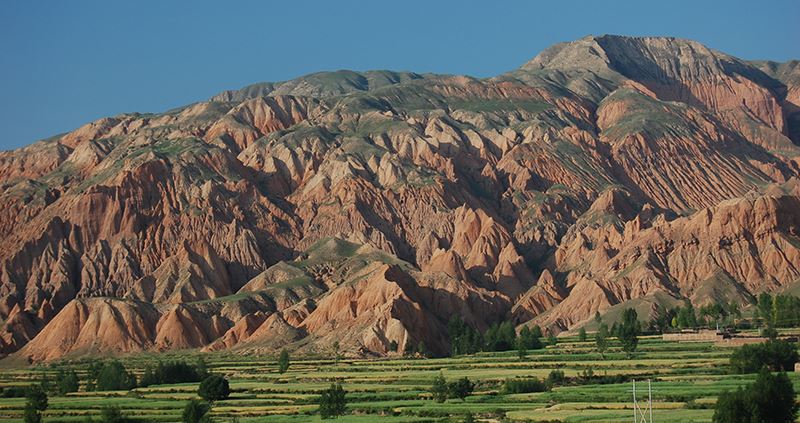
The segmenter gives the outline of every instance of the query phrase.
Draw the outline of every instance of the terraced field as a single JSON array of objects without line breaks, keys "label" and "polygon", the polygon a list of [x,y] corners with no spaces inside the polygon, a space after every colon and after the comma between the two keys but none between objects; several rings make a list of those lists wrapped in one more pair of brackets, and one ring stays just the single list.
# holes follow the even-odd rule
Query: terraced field
[{"label": "terraced field", "polygon": [[[515,352],[482,354],[453,358],[437,359],[415,358],[341,360],[337,363],[330,359],[318,358],[293,359],[288,373],[280,374],[274,357],[259,357],[218,354],[204,356],[213,372],[228,376],[233,393],[229,399],[215,403],[211,413],[215,421],[305,422],[320,420],[316,414],[318,394],[333,381],[340,381],[347,392],[349,414],[338,421],[461,421],[469,411],[479,420],[542,421],[627,421],[632,418],[630,382],[603,384],[582,377],[583,372],[591,368],[595,376],[624,375],[628,378],[651,379],[654,399],[653,418],[660,422],[710,422],[716,397],[722,390],[731,390],[754,379],[754,375],[728,375],[728,357],[732,350],[717,348],[707,343],[674,343],[654,337],[641,339],[639,350],[632,359],[626,359],[615,344],[603,357],[595,351],[593,342],[579,342],[575,339],[561,339],[558,345],[531,352],[521,361]],[[89,416],[97,416],[103,406],[119,406],[125,415],[147,421],[180,421],[182,409],[188,399],[195,398],[198,383],[154,386],[119,392],[79,392],[63,397],[50,397],[44,421],[84,421]],[[563,370],[568,381],[546,392],[502,395],[501,388],[505,378],[535,377],[544,380],[553,369]],[[448,380],[465,376],[476,383],[475,392],[465,400],[433,401],[428,392],[434,378],[441,371]],[[55,375],[53,368],[31,367],[0,370],[0,387],[27,385],[40,379],[44,373]],[[147,363],[174,358],[194,359],[194,353],[129,356],[122,361],[128,368],[140,373]],[[24,398],[0,398],[0,420],[21,421]],[[72,362],[71,366],[85,372],[87,362]],[[790,374],[795,386],[800,386],[800,377]]]}]

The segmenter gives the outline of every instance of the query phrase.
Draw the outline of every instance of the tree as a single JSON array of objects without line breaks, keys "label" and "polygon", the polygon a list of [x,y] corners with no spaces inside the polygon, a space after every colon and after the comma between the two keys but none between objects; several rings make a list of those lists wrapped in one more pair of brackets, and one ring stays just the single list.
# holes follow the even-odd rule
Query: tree
[{"label": "tree", "polygon": [[594,321],[598,324],[598,327],[601,322],[602,324],[602,318],[600,313],[598,309],[595,313],[594,317]]},{"label": "tree", "polygon": [[587,334],[585,328],[581,327],[578,334],[578,338],[580,342],[585,342],[587,339]]},{"label": "tree", "polygon": [[431,388],[431,393],[434,400],[439,403],[443,403],[447,399],[448,393],[448,388],[446,380],[442,372],[440,372],[438,376],[434,378],[433,384]]},{"label": "tree", "polygon": [[417,346],[417,351],[421,356],[425,357],[428,355],[428,351],[426,346],[424,342],[420,340]]},{"label": "tree", "polygon": [[403,352],[404,356],[411,356],[415,354],[414,346],[410,339],[406,342]]},{"label": "tree", "polygon": [[399,346],[396,340],[392,340],[389,345],[389,351],[393,352],[397,352]]},{"label": "tree", "polygon": [[455,356],[465,354],[472,354],[478,352],[481,348],[482,341],[480,333],[475,329],[467,325],[458,315],[454,315],[448,323],[448,333],[450,341],[451,356]]},{"label": "tree", "polygon": [[693,306],[689,300],[684,301],[684,307],[678,307],[675,312],[676,318],[677,327],[682,328],[694,328],[698,326],[697,317]]},{"label": "tree", "polygon": [[558,341],[556,336],[554,332],[553,331],[549,331],[548,338],[548,344],[553,346],[557,344]]},{"label": "tree", "polygon": [[74,369],[70,369],[66,371],[60,369],[57,376],[57,388],[59,395],[65,395],[69,393],[76,392],[79,390],[79,379]]},{"label": "tree", "polygon": [[748,395],[741,387],[731,393],[727,391],[720,394],[717,400],[712,420],[715,423],[749,423],[752,421],[748,401]]},{"label": "tree", "polygon": [[489,327],[484,335],[485,344],[488,351],[508,351],[516,347],[516,333],[513,324],[509,321],[505,321],[501,323],[496,323]]},{"label": "tree", "polygon": [[655,315],[648,324],[648,330],[659,333],[663,333],[673,326],[671,322],[676,318],[676,309],[668,309],[662,305],[658,305],[657,311]]},{"label": "tree", "polygon": [[453,382],[449,383],[447,386],[447,393],[448,397],[461,399],[462,401],[469,395],[473,392],[475,386],[467,377],[463,377]]},{"label": "tree", "polygon": [[794,345],[788,342],[780,340],[770,340],[760,344],[745,345],[739,348],[731,355],[730,360],[731,369],[735,373],[754,373],[759,371],[765,367],[774,371],[790,371],[794,369],[794,364],[799,359],[797,350]]},{"label": "tree", "polygon": [[337,366],[339,361],[340,355],[340,345],[338,341],[334,341],[332,345],[334,360],[334,361]]},{"label": "tree", "polygon": [[761,369],[754,383],[733,392],[725,392],[719,396],[713,417],[714,423],[738,423],[763,422],[786,423],[794,422],[797,416],[798,406],[795,401],[795,396],[792,382],[784,372],[774,375],[766,369]]},{"label": "tree", "polygon": [[635,309],[631,308],[628,308],[623,311],[622,318],[622,322],[618,328],[618,337],[621,342],[623,351],[625,351],[629,356],[636,350],[638,343],[638,336],[641,330],[640,323]]},{"label": "tree", "polygon": [[198,378],[198,381],[201,381],[208,377],[210,374],[208,370],[207,364],[204,359],[203,357],[198,357],[198,358],[196,366],[196,370]]},{"label": "tree", "polygon": [[47,409],[48,405],[48,396],[40,386],[31,386],[26,393],[26,403],[24,413],[24,419],[25,423],[39,423],[41,420],[41,412]]},{"label": "tree", "polygon": [[762,369],[751,389],[753,394],[751,401],[757,411],[756,414],[760,416],[759,421],[778,422],[776,423],[789,422],[794,422],[797,415],[798,407],[795,401],[795,395],[792,382],[784,371],[775,375],[764,369]]},{"label": "tree", "polygon": [[[539,336],[536,336],[536,330],[531,330],[528,326],[524,326],[521,330],[517,340],[519,348],[519,343],[523,343],[522,344],[526,350],[534,350],[543,348],[543,346]],[[541,332],[539,329],[539,333]]]},{"label": "tree", "polygon": [[773,326],[773,322],[774,322],[772,310],[773,308],[773,303],[772,298],[767,292],[762,292],[759,296],[757,302],[757,316],[762,319],[764,325],[769,327]]},{"label": "tree", "polygon": [[524,360],[527,354],[527,349],[524,341],[523,341],[521,337],[517,339],[517,350],[518,356],[520,360]]},{"label": "tree", "polygon": [[320,404],[319,408],[320,414],[322,419],[335,418],[345,414],[346,408],[346,392],[339,383],[331,384],[331,385],[328,389],[322,392],[319,400]]},{"label": "tree", "polygon": [[125,390],[129,390],[136,387],[136,379],[134,375],[126,370],[126,369],[119,361],[113,360],[103,364],[98,373],[97,373],[95,386],[97,390],[102,391]]},{"label": "tree", "polygon": [[597,350],[601,355],[601,357],[604,357],[604,353],[608,346],[608,342],[609,332],[608,327],[605,323],[601,323],[595,336],[595,341]]},{"label": "tree", "polygon": [[32,408],[26,406],[24,410],[23,419],[24,423],[40,423],[42,420],[40,412]]},{"label": "tree", "polygon": [[285,373],[288,369],[290,365],[290,359],[288,351],[286,349],[282,349],[278,361],[278,370],[281,374]]},{"label": "tree", "polygon": [[778,331],[773,327],[768,326],[761,329],[761,336],[765,337],[771,340],[776,340],[778,336]]},{"label": "tree", "polygon": [[159,384],[159,378],[157,377],[155,372],[151,366],[147,365],[144,370],[142,375],[139,380],[139,387],[147,387]]},{"label": "tree", "polygon": [[467,412],[464,417],[463,423],[473,423],[475,422],[473,414],[471,412]]},{"label": "tree", "polygon": [[182,421],[185,423],[199,423],[204,420],[204,418],[210,410],[210,406],[206,403],[193,399],[188,401],[183,411],[182,416]]},{"label": "tree", "polygon": [[230,394],[230,389],[228,380],[221,376],[217,375],[211,375],[201,382],[198,389],[198,395],[205,400],[210,402],[227,399]]}]

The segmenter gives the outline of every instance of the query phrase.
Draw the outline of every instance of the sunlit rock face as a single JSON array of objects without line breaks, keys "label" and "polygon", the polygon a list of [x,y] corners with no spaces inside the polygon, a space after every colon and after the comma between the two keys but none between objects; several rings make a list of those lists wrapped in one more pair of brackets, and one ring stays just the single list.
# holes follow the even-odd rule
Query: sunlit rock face
[{"label": "sunlit rock face", "polygon": [[162,114],[125,114],[88,123],[73,132],[0,154],[0,351],[40,362],[73,355],[192,349],[270,352],[284,347],[309,352],[329,351],[337,340],[344,354],[385,356],[424,343],[432,353],[448,351],[447,320],[456,315],[480,331],[501,319],[560,331],[578,327],[605,309],[630,301],[649,304],[653,314],[664,304],[689,299],[699,305],[722,300],[744,303],[760,292],[785,289],[800,281],[800,68],[796,63],[746,62],[686,39],[598,36],[552,46],[515,71],[489,79],[382,71],[317,73],[282,83],[261,83]]}]

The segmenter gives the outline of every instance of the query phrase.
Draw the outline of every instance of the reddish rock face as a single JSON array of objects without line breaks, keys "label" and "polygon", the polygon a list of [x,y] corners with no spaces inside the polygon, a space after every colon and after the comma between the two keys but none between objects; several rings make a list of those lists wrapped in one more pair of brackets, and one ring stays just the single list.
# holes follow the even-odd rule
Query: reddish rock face
[{"label": "reddish rock face", "polygon": [[448,351],[447,321],[456,315],[480,330],[503,318],[519,324],[539,324],[556,331],[577,327],[606,309],[631,301],[652,306],[689,299],[698,304],[722,300],[746,303],[759,292],[784,289],[800,281],[800,76],[797,63],[746,62],[683,39],[601,36],[553,46],[517,70],[489,79],[379,71],[318,73],[282,83],[260,83],[164,114],[131,114],[102,119],[67,133],[0,156],[0,351],[37,362],[72,355],[191,349],[271,352],[283,347],[317,353],[330,352],[335,341],[345,355],[397,355],[422,343],[434,354]]}]

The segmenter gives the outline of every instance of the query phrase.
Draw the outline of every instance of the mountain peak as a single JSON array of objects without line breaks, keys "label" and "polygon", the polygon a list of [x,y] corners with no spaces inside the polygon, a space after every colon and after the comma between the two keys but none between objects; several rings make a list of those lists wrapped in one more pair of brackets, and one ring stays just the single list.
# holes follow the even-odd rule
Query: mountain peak
[{"label": "mountain peak", "polygon": [[739,67],[744,66],[738,59],[707,47],[696,41],[671,37],[636,37],[613,35],[590,35],[574,41],[557,44],[543,51],[533,59],[522,66],[523,70],[531,71],[540,70],[583,70],[595,72],[605,72],[612,71],[633,79],[645,78],[654,80],[701,78],[714,74],[729,73],[726,69],[732,65]]}]

